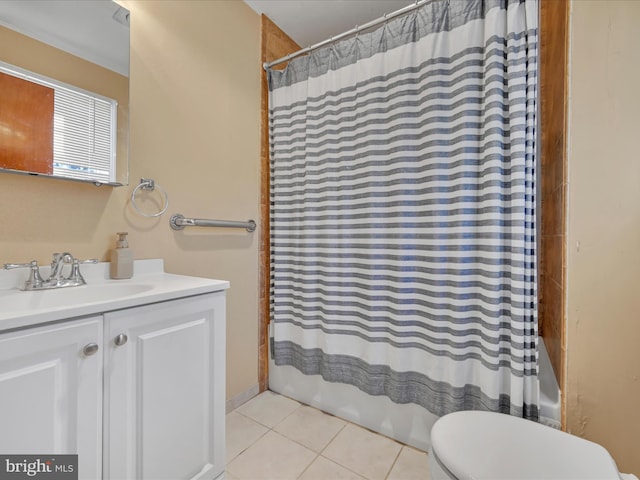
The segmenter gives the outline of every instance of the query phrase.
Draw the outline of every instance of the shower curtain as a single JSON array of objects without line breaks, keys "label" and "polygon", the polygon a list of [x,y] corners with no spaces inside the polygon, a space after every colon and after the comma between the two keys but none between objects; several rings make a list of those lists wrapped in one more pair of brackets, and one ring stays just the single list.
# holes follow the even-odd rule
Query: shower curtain
[{"label": "shower curtain", "polygon": [[434,0],[370,33],[360,35],[291,61],[284,71],[269,70],[271,281],[272,352],[276,365],[290,365],[309,375],[321,375],[326,381],[349,383],[372,395],[385,395],[397,403],[417,403],[437,415],[468,409],[497,411],[532,419],[538,418],[535,202],[535,145],[538,0]]}]

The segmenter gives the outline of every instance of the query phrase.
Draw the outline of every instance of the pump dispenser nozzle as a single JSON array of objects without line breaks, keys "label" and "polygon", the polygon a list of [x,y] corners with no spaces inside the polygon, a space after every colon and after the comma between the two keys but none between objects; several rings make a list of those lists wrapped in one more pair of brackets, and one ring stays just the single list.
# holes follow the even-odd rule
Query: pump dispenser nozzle
[{"label": "pump dispenser nozzle", "polygon": [[127,238],[128,232],[118,232],[117,235],[118,235],[118,239],[116,243],[116,248],[128,248],[128,243]]}]

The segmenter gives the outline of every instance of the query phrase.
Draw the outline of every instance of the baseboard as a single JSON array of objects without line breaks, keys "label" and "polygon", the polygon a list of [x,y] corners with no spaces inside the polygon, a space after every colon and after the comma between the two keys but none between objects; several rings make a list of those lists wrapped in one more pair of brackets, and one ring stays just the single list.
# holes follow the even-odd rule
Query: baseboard
[{"label": "baseboard", "polygon": [[259,394],[259,384],[257,384],[243,392],[231,398],[226,401],[226,412],[227,414],[234,410],[252,398]]}]

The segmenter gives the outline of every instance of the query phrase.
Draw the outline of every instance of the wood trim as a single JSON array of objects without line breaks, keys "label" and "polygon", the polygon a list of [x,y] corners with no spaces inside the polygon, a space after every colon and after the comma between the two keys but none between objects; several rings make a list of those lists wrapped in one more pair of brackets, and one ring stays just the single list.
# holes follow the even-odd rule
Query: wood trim
[{"label": "wood trim", "polygon": [[540,215],[541,220],[539,228],[540,243],[539,262],[539,323],[540,335],[544,338],[561,391],[561,427],[566,430],[566,312],[566,203],[567,181],[567,115],[569,16],[569,0],[540,0],[540,24],[539,77],[540,93],[539,104],[540,124],[539,163],[541,184]]},{"label": "wood trim", "polygon": [[[268,111],[268,90],[266,73],[261,65],[261,149],[260,153],[261,177],[260,210],[261,214],[260,243],[259,259],[260,263],[259,274],[260,279],[259,284],[260,295],[259,302],[259,328],[258,379],[260,393],[268,388],[268,367],[269,363],[268,352],[270,313],[270,235],[269,212],[270,201],[269,194],[270,189],[269,180],[269,134]],[[261,62],[263,63],[275,60],[300,49],[299,45],[293,40],[265,15],[261,15]],[[282,64],[276,68],[284,68],[287,64]]]}]

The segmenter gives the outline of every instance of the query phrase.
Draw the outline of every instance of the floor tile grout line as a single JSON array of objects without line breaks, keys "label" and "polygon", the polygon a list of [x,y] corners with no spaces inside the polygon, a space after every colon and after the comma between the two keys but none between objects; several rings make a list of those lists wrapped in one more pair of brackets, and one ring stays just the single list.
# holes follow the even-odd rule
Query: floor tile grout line
[{"label": "floor tile grout line", "polygon": [[[405,445],[395,440],[380,433],[352,422],[346,420],[342,420],[346,423],[340,430],[340,432],[350,425],[356,428],[358,428],[377,436],[377,437],[381,437],[391,441],[397,444],[400,448],[389,469],[386,473],[383,480],[387,480],[393,469],[401,452]],[[332,461],[332,462],[337,464],[353,473],[366,480],[372,480],[372,479],[363,474],[360,473],[326,456],[322,455],[325,459]],[[339,433],[334,436],[334,438],[324,447],[323,452],[338,435]]]},{"label": "floor tile grout line", "polygon": [[[321,455],[324,453],[329,446],[337,437],[346,427],[349,423],[348,421],[341,419],[344,423],[338,430],[324,446],[319,453]],[[323,458],[327,458],[329,457],[325,457]]]},{"label": "floor tile grout line", "polygon": [[234,410],[226,414],[225,419],[226,424],[226,417],[232,413],[236,413],[248,420],[249,420],[262,427],[267,429],[252,442],[244,448],[238,453],[233,457],[227,461],[225,461],[225,469],[231,463],[239,456],[251,447],[260,440],[268,433],[273,429],[256,420],[255,419],[241,413],[234,409]]},{"label": "floor tile grout line", "polygon": [[231,463],[239,456],[250,448],[265,436],[269,433],[270,429],[269,429],[262,434],[254,441],[244,448],[237,454],[233,457],[227,461],[225,463],[225,468]]},{"label": "floor tile grout line", "polygon": [[[303,403],[285,396],[272,392],[273,395],[281,396],[290,400],[296,404],[295,408],[278,421],[272,426],[266,424],[240,411],[242,405],[227,413],[226,416],[236,413],[247,420],[252,422],[266,430],[247,446],[227,462],[225,463],[225,467],[234,461],[241,455],[271,432],[292,442],[314,454],[313,458],[296,478],[298,480],[302,477],[315,462],[321,457],[325,460],[333,463],[361,478],[368,480],[372,479],[355,471],[339,462],[324,455],[327,449],[336,438],[350,425],[357,428],[361,428],[377,436],[385,438],[395,443],[400,447],[394,459],[384,477],[384,480],[389,480],[389,477],[398,463],[401,454],[405,447],[415,450],[421,453],[426,453],[421,450],[402,443],[386,435],[324,411],[314,406]],[[335,418],[343,423],[333,436],[329,439],[319,451],[309,447],[283,433],[274,430],[286,420],[300,410],[301,407],[305,407],[310,408],[324,415]]]},{"label": "floor tile grout line", "polygon": [[[366,480],[370,480],[369,479],[347,466],[340,463],[335,460],[328,457],[323,454],[329,446],[348,425],[353,423],[346,420],[333,416],[344,422],[344,423],[331,439],[327,442],[318,455],[326,460],[331,462]],[[334,416],[318,409],[317,410],[327,415]]]},{"label": "floor tile grout line", "polygon": [[400,444],[401,448],[399,449],[397,454],[389,469],[384,478],[384,480],[388,480],[389,476],[394,469],[402,452],[404,448],[404,445]]},{"label": "floor tile grout line", "polygon": [[[272,427],[266,427],[294,442],[299,445],[312,451],[319,456],[324,452],[329,445],[339,434],[347,425],[352,424],[352,422],[323,411],[313,406],[301,403],[300,405],[286,417]],[[319,452],[317,452],[295,439],[290,438],[286,434],[276,431],[275,428],[280,425],[288,418],[302,407],[310,408],[324,415],[337,419],[344,423],[339,429],[322,448]],[[322,456],[325,458],[329,458]]]},{"label": "floor tile grout line", "polygon": [[317,454],[316,455],[313,459],[303,470],[296,478],[296,480],[299,480],[310,467],[320,456],[321,455],[315,452],[313,452]]},{"label": "floor tile grout line", "polygon": [[350,472],[365,480],[373,480],[368,477],[354,470],[353,469],[342,464],[333,459],[332,459],[321,454],[319,454],[319,457],[321,457],[326,460],[331,462]]},{"label": "floor tile grout line", "polygon": [[253,421],[258,424],[266,428],[271,429],[276,428],[274,427],[278,425],[281,423],[292,414],[302,406],[304,405],[298,402],[299,404],[295,409],[280,420],[273,426],[268,425],[252,417],[237,410],[237,409],[230,412],[227,415],[231,413],[235,412],[243,416],[248,419]]},{"label": "floor tile grout line", "polygon": [[239,410],[235,410],[233,411],[228,413],[227,415],[231,414],[232,413],[236,413],[258,424],[259,425],[269,429],[272,428],[267,425],[263,423],[248,415],[238,411]]},{"label": "floor tile grout line", "polygon": [[[314,453],[315,457],[304,469],[296,479],[300,479],[315,461],[320,457],[337,465],[366,480],[371,480],[366,477],[346,466],[328,457],[323,455],[325,451],[331,443],[348,425],[352,425],[358,427],[358,425],[354,423],[323,411],[313,406],[300,403],[298,407],[272,427],[268,426],[249,416],[237,411],[237,413],[246,418],[268,429],[262,435],[230,460],[229,463],[251,447],[270,432],[281,436]],[[312,449],[296,440],[289,437],[286,434],[276,431],[275,428],[286,420],[290,416],[294,414],[301,406],[306,406],[315,410],[323,414],[337,419],[343,422],[343,424],[318,453]],[[371,431],[373,433],[379,435],[375,432]]]},{"label": "floor tile grout line", "polygon": [[[313,452],[315,456],[311,462],[304,469],[296,479],[299,480],[317,459],[321,457],[328,461],[330,461],[355,474],[358,474],[351,469],[323,455],[322,454],[339,434],[350,422],[330,414],[310,405],[301,403],[294,411],[271,428],[271,431],[278,434],[304,448]],[[325,445],[318,452],[301,443],[297,440],[289,437],[285,433],[281,433],[275,430],[276,427],[284,422],[288,417],[292,415],[303,406],[314,409],[324,415],[336,418],[344,423]]]},{"label": "floor tile grout line", "polygon": [[268,432],[269,434],[269,430],[267,430],[255,440],[248,445],[244,448],[243,448],[241,452],[236,455],[227,462],[226,461],[226,465],[230,464],[232,462],[241,455],[252,447],[261,440]]}]

